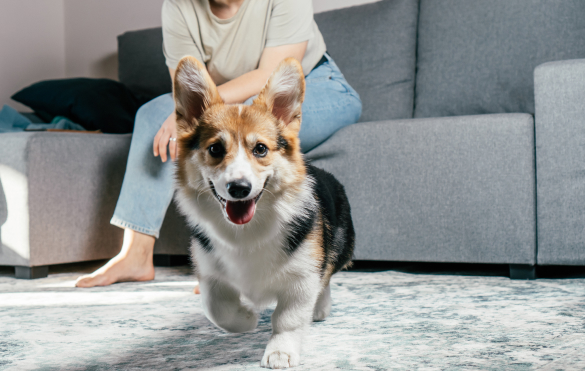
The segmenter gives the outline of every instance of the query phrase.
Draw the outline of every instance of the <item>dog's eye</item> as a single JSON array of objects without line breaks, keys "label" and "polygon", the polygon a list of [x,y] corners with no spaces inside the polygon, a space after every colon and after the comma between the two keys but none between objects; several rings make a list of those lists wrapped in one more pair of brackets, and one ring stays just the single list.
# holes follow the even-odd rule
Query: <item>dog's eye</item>
[{"label": "dog's eye", "polygon": [[220,143],[216,143],[212,145],[211,145],[208,150],[211,156],[215,158],[218,158],[223,156],[225,152],[225,150],[222,144]]},{"label": "dog's eye", "polygon": [[258,157],[263,157],[267,155],[268,149],[264,144],[260,143],[258,144],[257,144],[253,151],[253,154]]}]

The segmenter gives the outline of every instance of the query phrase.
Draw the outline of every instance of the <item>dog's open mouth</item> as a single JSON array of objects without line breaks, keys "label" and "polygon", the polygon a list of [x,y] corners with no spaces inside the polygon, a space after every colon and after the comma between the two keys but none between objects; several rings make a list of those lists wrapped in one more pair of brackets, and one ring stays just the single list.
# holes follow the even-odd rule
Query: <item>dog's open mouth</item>
[{"label": "dog's open mouth", "polygon": [[230,201],[223,198],[217,193],[211,180],[209,183],[212,191],[216,198],[220,203],[225,214],[232,223],[239,225],[245,224],[251,221],[256,211],[256,204],[264,192],[264,188],[255,198],[244,201]]}]

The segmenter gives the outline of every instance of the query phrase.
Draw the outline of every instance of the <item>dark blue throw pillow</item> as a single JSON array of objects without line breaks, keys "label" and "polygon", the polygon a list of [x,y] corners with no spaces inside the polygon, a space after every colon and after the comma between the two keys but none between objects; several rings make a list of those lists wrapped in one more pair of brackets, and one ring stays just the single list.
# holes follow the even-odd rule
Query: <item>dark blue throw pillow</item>
[{"label": "dark blue throw pillow", "polygon": [[137,97],[121,83],[107,79],[74,78],[70,79],[48,80],[39,82],[25,88],[13,95],[12,99],[29,107],[43,117],[63,116],[79,124],[89,131],[100,130],[105,133],[112,133],[119,134],[132,132],[136,113],[139,108],[145,101]]}]

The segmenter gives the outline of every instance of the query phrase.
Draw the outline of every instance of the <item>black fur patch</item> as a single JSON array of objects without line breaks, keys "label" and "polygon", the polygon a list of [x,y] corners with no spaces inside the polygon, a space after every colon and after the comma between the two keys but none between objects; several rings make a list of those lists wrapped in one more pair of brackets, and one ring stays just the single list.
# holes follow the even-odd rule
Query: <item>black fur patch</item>
[{"label": "black fur patch", "polygon": [[279,134],[277,142],[277,149],[287,148],[288,147],[288,143],[286,139]]},{"label": "black fur patch", "polygon": [[322,266],[322,273],[323,275],[328,264],[334,265],[333,273],[342,269],[345,265],[351,261],[355,242],[355,233],[352,222],[350,206],[343,185],[331,174],[306,163],[307,174],[315,179],[314,192],[318,202],[320,210],[323,216],[323,247],[325,257]]},{"label": "black fur patch", "polygon": [[309,216],[307,217],[296,216],[293,220],[289,225],[288,229],[291,231],[286,240],[286,244],[285,249],[286,253],[290,256],[295,252],[311,231],[315,222],[316,216],[316,211],[314,210],[306,209],[306,211]]},{"label": "black fur patch", "polygon": [[203,232],[200,228],[194,228],[192,232],[192,238],[196,240],[204,251],[208,253],[210,253],[213,249],[213,247],[210,240]]}]

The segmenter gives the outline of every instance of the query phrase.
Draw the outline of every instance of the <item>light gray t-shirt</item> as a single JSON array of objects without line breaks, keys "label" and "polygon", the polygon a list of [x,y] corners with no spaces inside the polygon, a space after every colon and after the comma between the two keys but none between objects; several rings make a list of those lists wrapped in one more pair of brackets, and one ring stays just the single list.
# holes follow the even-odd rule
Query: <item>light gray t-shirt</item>
[{"label": "light gray t-shirt", "polygon": [[206,65],[211,77],[218,85],[233,79],[257,68],[264,48],[299,43],[308,40],[307,50],[301,63],[305,74],[309,73],[322,57],[326,50],[323,38],[313,18],[312,0],[245,0],[236,14],[227,20],[220,19],[211,12],[208,0],[165,0],[162,8],[163,42],[164,53],[168,67],[175,69],[180,59],[187,55],[193,56]]}]

